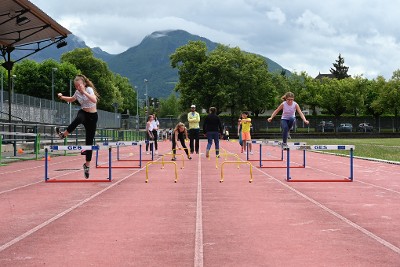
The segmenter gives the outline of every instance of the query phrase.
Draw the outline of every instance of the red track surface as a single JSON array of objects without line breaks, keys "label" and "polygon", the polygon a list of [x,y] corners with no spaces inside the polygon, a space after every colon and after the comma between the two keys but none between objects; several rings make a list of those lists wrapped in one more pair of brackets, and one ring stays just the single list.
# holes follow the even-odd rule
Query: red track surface
[{"label": "red track surface", "polygon": [[[0,167],[0,266],[400,266],[400,166],[391,164],[355,159],[354,164],[354,182],[348,183],[326,182],[286,183],[286,168],[258,168],[258,162],[253,162],[253,182],[249,184],[250,174],[248,165],[241,164],[239,170],[235,164],[224,165],[224,182],[220,184],[221,167],[216,168],[215,151],[209,161],[202,155],[193,155],[193,161],[185,160],[184,169],[180,168],[183,163],[178,161],[178,182],[174,183],[173,165],[167,164],[163,170],[160,165],[149,165],[149,182],[146,184],[145,162],[142,169],[113,168],[111,183],[44,183],[44,161],[26,161]],[[291,169],[292,179],[331,180],[346,179],[349,175],[349,158],[308,152],[306,168]],[[82,175],[83,156],[53,156],[49,164],[49,178],[80,180]],[[108,169],[101,168],[95,169],[93,161],[90,180],[108,178]],[[240,153],[238,143],[223,141],[221,146],[229,152]],[[302,151],[291,152],[291,160],[302,164]],[[162,142],[158,150],[165,153],[171,150],[170,142]],[[113,166],[138,165],[136,161],[113,162]],[[102,149],[99,160],[107,164],[107,151]],[[268,153],[270,158],[280,157],[280,152],[272,149]],[[131,150],[124,155],[126,159],[138,157]],[[284,162],[270,162],[265,164],[287,164]],[[201,149],[204,153],[206,143],[202,142]]]}]

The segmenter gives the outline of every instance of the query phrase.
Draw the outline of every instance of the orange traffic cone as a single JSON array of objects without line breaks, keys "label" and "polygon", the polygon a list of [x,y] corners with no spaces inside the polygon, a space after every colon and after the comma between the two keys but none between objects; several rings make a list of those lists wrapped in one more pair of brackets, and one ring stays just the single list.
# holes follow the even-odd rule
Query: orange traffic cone
[{"label": "orange traffic cone", "polygon": [[17,152],[19,153],[17,154],[23,154],[24,152],[25,151],[21,148],[19,148]]},{"label": "orange traffic cone", "polygon": [[[51,157],[49,155],[47,158],[48,161],[51,161]],[[42,159],[44,162],[45,158],[45,157],[43,157]]]}]

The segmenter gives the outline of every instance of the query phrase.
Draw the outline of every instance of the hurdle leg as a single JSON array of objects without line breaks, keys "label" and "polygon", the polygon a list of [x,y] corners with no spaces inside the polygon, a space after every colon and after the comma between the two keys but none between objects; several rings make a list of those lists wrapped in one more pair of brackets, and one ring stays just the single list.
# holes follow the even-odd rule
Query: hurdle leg
[{"label": "hurdle leg", "polygon": [[[111,168],[112,160],[112,148],[110,145],[109,150],[109,178],[108,178],[111,183],[112,177],[112,166]],[[98,153],[98,150],[97,151]]]},{"label": "hurdle leg", "polygon": [[48,159],[47,161],[48,157],[48,150],[46,147],[45,152],[45,182],[49,181],[48,180]]},{"label": "hurdle leg", "polygon": [[[289,181],[291,179],[290,174],[290,148],[288,147],[286,151],[287,155],[287,180]],[[283,149],[282,152],[283,154]]]}]

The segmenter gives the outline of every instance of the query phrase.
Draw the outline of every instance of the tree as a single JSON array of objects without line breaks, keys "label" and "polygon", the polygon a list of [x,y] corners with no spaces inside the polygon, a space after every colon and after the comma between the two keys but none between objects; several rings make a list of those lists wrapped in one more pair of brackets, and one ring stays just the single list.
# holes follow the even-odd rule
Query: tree
[{"label": "tree", "polygon": [[119,88],[115,86],[114,81],[114,75],[109,69],[107,64],[102,60],[95,58],[90,48],[79,48],[72,51],[65,53],[61,56],[61,63],[68,62],[76,66],[77,70],[78,69],[93,82],[100,96],[98,104],[98,108],[104,110],[112,112],[114,111],[113,103],[118,103],[119,107],[123,106],[123,98],[120,92],[119,93]]},{"label": "tree", "polygon": [[221,45],[208,54],[205,43],[200,41],[190,43],[177,49],[175,53],[171,55],[171,66],[178,69],[179,79],[176,89],[180,94],[182,107],[187,107],[193,103],[200,107],[207,109],[211,106],[215,106],[219,112],[230,109],[232,115],[238,115],[240,110],[248,110],[253,112],[257,115],[265,109],[270,108],[273,104],[273,96],[275,93],[268,71],[268,67],[264,58],[253,54],[246,53],[237,48],[231,48],[227,46]]},{"label": "tree", "polygon": [[344,64],[344,59],[339,53],[338,60],[336,60],[336,63],[333,63],[334,68],[331,68],[330,71],[335,77],[336,78],[340,80],[346,78],[350,77],[351,76],[347,74],[349,67],[346,67]]},{"label": "tree", "polygon": [[[54,73],[54,82],[55,94],[59,92],[69,96],[69,89],[70,81],[75,75],[79,73],[75,66],[67,62],[61,64],[51,58],[40,63],[32,60],[25,60],[15,65],[14,73],[17,77],[17,81],[14,88],[16,93],[19,93],[37,97],[52,100],[52,76],[53,68],[57,69]],[[59,101],[57,97],[53,97],[57,101]]]},{"label": "tree", "polygon": [[168,98],[160,100],[160,106],[158,114],[157,113],[158,117],[165,117],[163,118],[170,116],[168,117],[176,118],[179,116],[180,112],[179,106],[178,104],[178,100],[175,94],[173,92]]}]

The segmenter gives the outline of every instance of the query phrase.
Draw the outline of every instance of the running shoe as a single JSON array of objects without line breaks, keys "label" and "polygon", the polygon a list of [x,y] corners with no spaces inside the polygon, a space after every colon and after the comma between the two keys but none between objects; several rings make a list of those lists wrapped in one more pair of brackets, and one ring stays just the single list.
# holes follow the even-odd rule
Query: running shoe
[{"label": "running shoe", "polygon": [[60,139],[64,139],[65,138],[64,134],[60,131],[59,127],[55,127],[55,131],[57,135]]},{"label": "running shoe", "polygon": [[84,176],[87,180],[89,177],[89,169],[90,169],[84,162],[83,166],[84,172]]},{"label": "running shoe", "polygon": [[176,158],[172,158],[171,161],[176,161]]},{"label": "running shoe", "polygon": [[206,156],[208,159],[209,155],[209,150],[206,150]]},{"label": "running shoe", "polygon": [[189,156],[188,159],[191,160],[193,158]]}]

